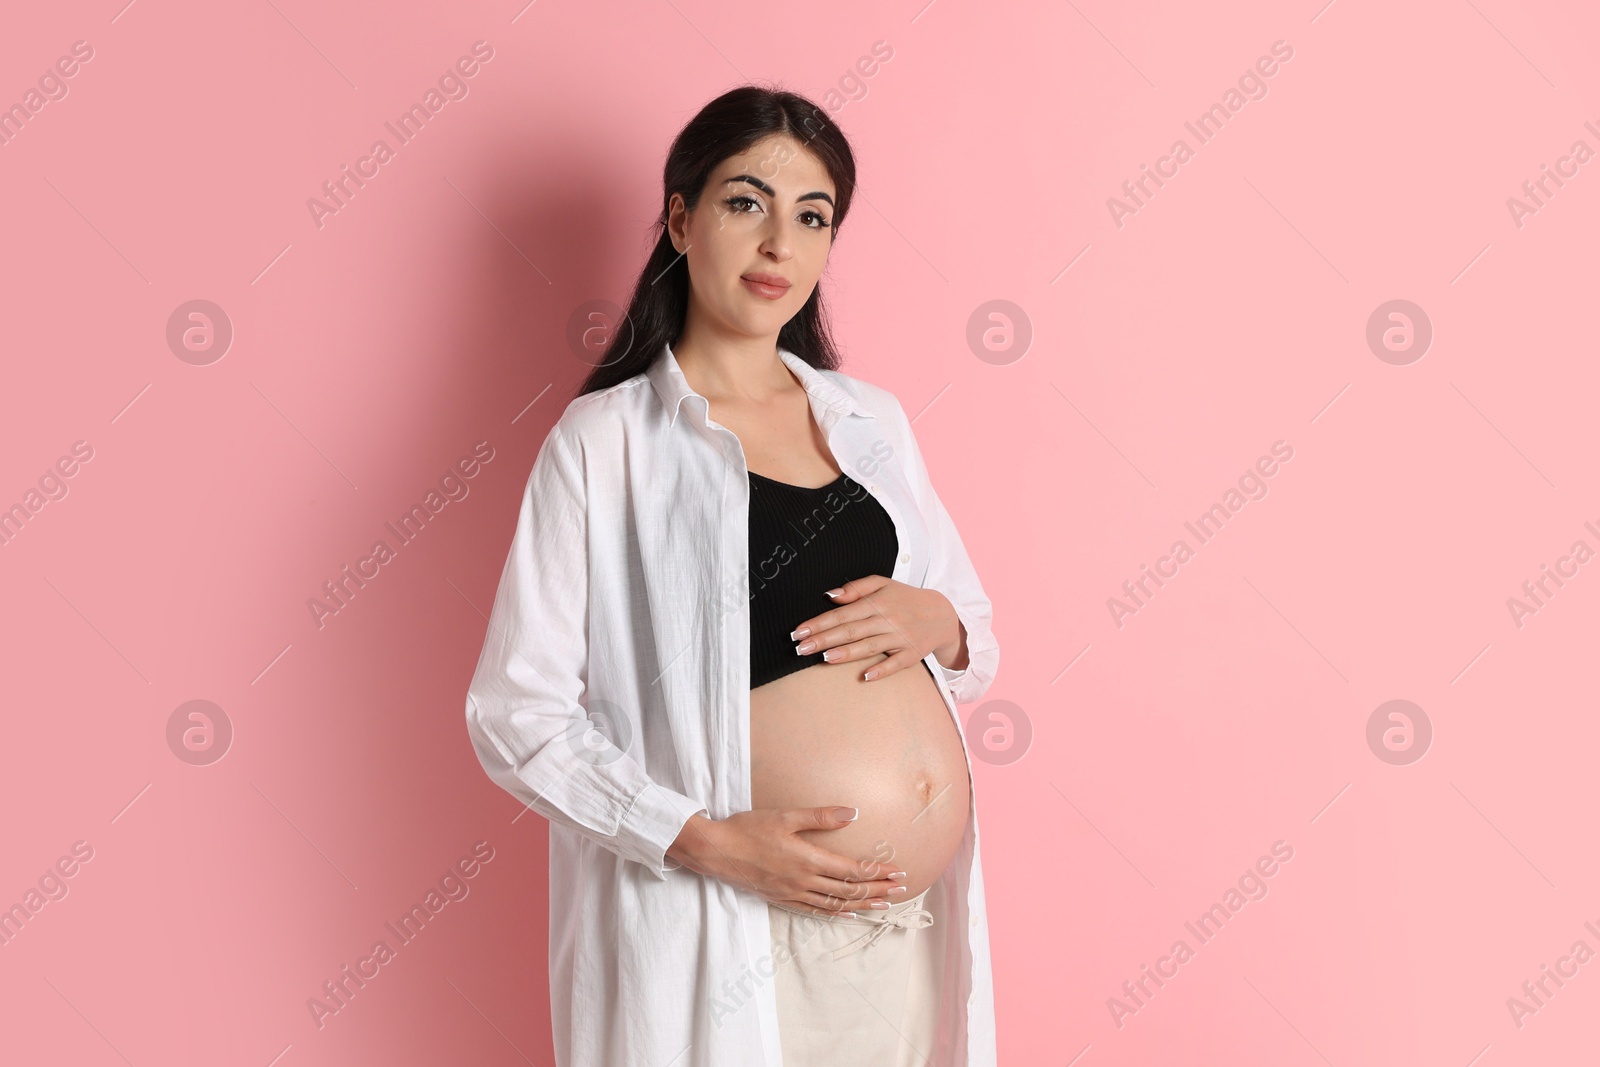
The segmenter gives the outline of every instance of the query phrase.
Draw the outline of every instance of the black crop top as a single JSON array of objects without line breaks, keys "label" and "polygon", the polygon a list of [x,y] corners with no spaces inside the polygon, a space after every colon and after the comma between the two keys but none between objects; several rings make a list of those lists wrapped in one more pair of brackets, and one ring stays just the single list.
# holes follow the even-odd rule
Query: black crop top
[{"label": "black crop top", "polygon": [[828,485],[812,488],[790,485],[748,471],[750,484],[749,523],[751,688],[755,688],[806,667],[824,662],[821,650],[801,657],[789,635],[804,621],[833,608],[834,602],[825,592],[868,574],[891,575],[899,547],[892,519],[868,490],[844,473]]}]

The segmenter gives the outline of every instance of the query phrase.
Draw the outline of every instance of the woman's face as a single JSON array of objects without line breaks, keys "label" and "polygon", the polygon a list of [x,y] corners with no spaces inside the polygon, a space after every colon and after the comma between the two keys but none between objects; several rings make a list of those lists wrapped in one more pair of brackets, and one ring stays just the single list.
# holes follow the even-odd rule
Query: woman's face
[{"label": "woman's face", "polygon": [[835,188],[823,165],[793,137],[775,134],[715,167],[694,211],[686,211],[682,196],[674,192],[669,203],[668,229],[675,248],[686,255],[691,281],[690,319],[709,318],[714,330],[749,336],[773,336],[802,308],[815,288],[830,252]]}]

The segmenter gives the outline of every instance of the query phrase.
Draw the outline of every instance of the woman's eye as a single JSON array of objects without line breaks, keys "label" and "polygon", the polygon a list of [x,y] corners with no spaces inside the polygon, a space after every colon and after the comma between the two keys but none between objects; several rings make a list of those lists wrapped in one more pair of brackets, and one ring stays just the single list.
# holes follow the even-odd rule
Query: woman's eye
[{"label": "woman's eye", "polygon": [[[761,207],[760,203],[752,197],[747,195],[736,195],[725,199],[724,203],[729,207],[731,212],[740,214],[751,213]],[[821,213],[814,211],[808,211],[802,214],[801,218],[806,226],[813,229],[827,228],[832,225]],[[741,209],[741,205],[748,206],[751,210],[747,211]]]}]

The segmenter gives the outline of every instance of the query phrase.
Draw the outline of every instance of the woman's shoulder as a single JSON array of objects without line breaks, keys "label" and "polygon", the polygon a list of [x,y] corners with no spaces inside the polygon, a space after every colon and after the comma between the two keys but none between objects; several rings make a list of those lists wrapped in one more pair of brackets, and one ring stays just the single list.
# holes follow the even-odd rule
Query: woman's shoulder
[{"label": "woman's shoulder", "polygon": [[638,423],[648,410],[654,397],[647,378],[641,373],[617,384],[571,398],[550,431],[576,442],[613,438],[619,430]]}]

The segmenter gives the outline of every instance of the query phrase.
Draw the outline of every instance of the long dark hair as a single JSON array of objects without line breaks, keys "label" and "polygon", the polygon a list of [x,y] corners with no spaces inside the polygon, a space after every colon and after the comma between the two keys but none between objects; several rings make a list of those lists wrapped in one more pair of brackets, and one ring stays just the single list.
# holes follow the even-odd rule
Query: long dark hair
[{"label": "long dark hair", "polygon": [[[846,136],[821,108],[800,94],[748,84],[728,91],[706,104],[673,140],[664,166],[661,214],[653,225],[660,228],[656,244],[637,280],[624,320],[617,324],[601,360],[587,375],[576,396],[607,388],[647,370],[667,344],[676,343],[685,323],[691,289],[687,261],[673,246],[666,226],[671,195],[681,193],[687,208],[694,210],[713,171],[720,163],[772,135],[788,133],[819,159],[836,185],[830,240],[835,239],[850,207],[856,180],[855,162]],[[829,332],[820,282],[804,306],[780,329],[778,344],[818,369],[837,369],[841,360]]]}]

